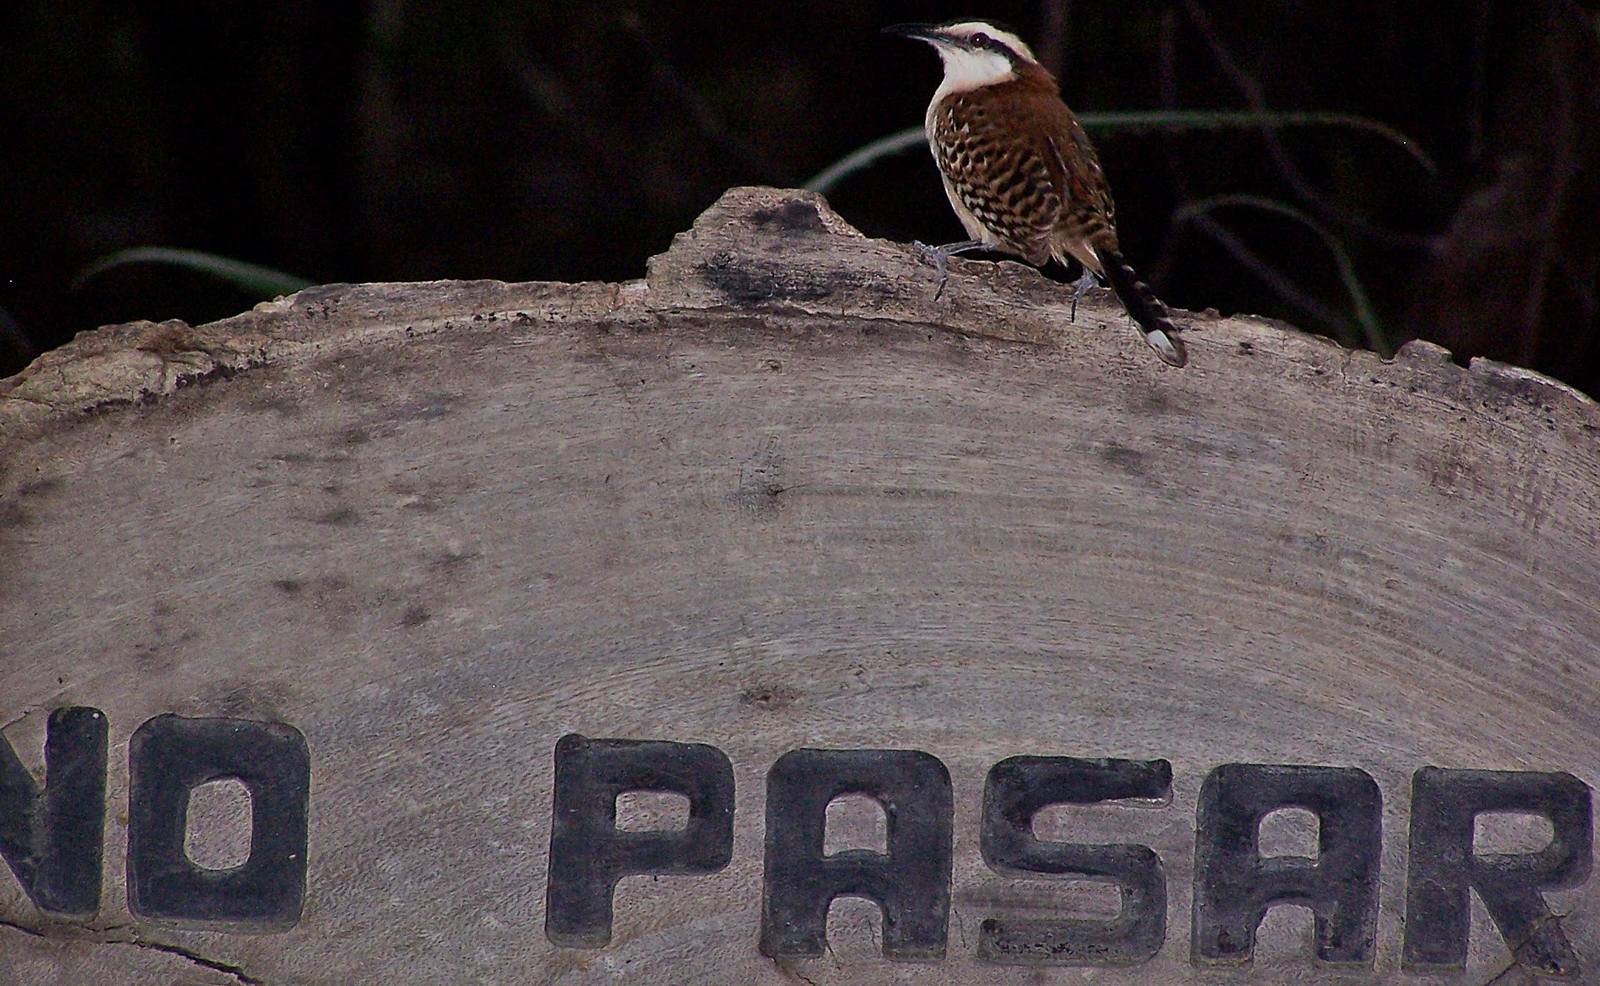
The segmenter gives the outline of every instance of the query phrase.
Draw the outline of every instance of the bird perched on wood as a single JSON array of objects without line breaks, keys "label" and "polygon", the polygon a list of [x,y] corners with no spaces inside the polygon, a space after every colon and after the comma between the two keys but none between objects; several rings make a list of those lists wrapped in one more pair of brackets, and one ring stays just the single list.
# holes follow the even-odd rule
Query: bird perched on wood
[{"label": "bird perched on wood", "polygon": [[1090,141],[1076,118],[1060,99],[1056,81],[1015,34],[983,21],[963,21],[939,25],[907,24],[884,28],[885,32],[931,43],[941,56],[945,75],[929,106],[924,126],[950,202],[971,239],[938,247],[916,244],[937,268],[942,292],[950,255],[981,249],[1016,255],[1036,266],[1073,257],[1081,263],[1085,273],[1074,285],[1073,308],[1096,276],[1108,282],[1161,360],[1178,367],[1186,364],[1186,352],[1167,309],[1122,257],[1115,226],[1112,195]]}]

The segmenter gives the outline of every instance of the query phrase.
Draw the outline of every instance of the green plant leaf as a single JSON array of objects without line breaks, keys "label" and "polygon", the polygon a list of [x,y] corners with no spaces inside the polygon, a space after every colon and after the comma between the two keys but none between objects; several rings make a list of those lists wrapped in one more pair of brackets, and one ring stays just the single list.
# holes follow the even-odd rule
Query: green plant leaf
[{"label": "green plant leaf", "polygon": [[[1087,129],[1102,131],[1265,129],[1293,127],[1341,127],[1357,129],[1378,135],[1402,148],[1430,175],[1437,174],[1437,166],[1416,142],[1401,132],[1381,122],[1353,114],[1325,112],[1196,110],[1155,110],[1081,114],[1078,121]],[[812,177],[803,187],[826,195],[844,179],[886,157],[925,145],[925,134],[920,126],[898,131],[863,146]]]},{"label": "green plant leaf", "polygon": [[867,144],[841,159],[808,180],[803,187],[808,190],[826,195],[845,178],[858,171],[866,169],[882,158],[905,152],[919,146],[926,147],[926,136],[922,126],[901,130]]},{"label": "green plant leaf", "polygon": [[1369,348],[1386,359],[1392,354],[1387,337],[1354,268],[1352,261],[1339,240],[1313,219],[1297,209],[1277,200],[1246,194],[1229,194],[1210,197],[1186,204],[1173,213],[1173,223],[1181,224],[1201,215],[1223,208],[1240,206],[1258,209],[1294,219],[1314,232],[1321,238],[1334,258],[1342,281],[1351,298],[1356,320],[1362,329]]},{"label": "green plant leaf", "polygon": [[1079,119],[1086,128],[1112,131],[1141,130],[1175,130],[1274,129],[1293,127],[1339,127],[1360,130],[1382,137],[1405,151],[1429,175],[1437,175],[1437,165],[1420,147],[1417,142],[1402,132],[1379,121],[1349,113],[1311,111],[1278,111],[1174,110],[1093,113],[1084,115]]},{"label": "green plant leaf", "polygon": [[138,247],[118,251],[91,263],[74,278],[72,285],[74,290],[81,288],[87,281],[108,270],[139,263],[153,263],[180,267],[206,274],[233,285],[250,294],[265,298],[291,294],[311,286],[314,282],[274,269],[200,251],[157,247]]}]

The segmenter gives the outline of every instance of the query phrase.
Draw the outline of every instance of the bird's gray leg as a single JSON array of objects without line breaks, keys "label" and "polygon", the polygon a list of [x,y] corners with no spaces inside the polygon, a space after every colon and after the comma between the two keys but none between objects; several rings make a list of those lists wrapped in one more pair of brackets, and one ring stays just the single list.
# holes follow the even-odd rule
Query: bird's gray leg
[{"label": "bird's gray leg", "polygon": [[927,260],[933,264],[938,274],[938,282],[934,300],[937,301],[941,295],[948,278],[947,265],[949,257],[962,253],[986,248],[982,240],[968,240],[936,247],[930,246],[918,241],[913,241],[913,245],[923,256]]},{"label": "bird's gray leg", "polygon": [[1072,306],[1070,316],[1070,321],[1075,321],[1077,305],[1081,297],[1093,286],[1097,284],[1097,280],[1088,268],[1084,265],[1082,275],[1073,284]]}]

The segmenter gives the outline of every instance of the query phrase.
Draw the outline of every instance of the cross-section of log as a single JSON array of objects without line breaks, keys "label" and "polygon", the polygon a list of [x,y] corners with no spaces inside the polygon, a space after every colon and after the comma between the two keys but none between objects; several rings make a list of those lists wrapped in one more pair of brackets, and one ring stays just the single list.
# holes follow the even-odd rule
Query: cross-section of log
[{"label": "cross-section of log", "polygon": [[1600,881],[1592,881],[1592,787],[1600,781],[1600,411],[1584,397],[1533,374],[1413,344],[1389,363],[1259,320],[1183,315],[1190,366],[1162,366],[1102,291],[1069,322],[1069,291],[1016,264],[954,261],[943,297],[915,249],[865,238],[807,193],[738,188],[713,207],[634,283],[573,285],[457,282],[319,287],[210,326],[141,323],[89,333],[0,387],[0,983],[825,983],[1370,984],[1600,977]]}]

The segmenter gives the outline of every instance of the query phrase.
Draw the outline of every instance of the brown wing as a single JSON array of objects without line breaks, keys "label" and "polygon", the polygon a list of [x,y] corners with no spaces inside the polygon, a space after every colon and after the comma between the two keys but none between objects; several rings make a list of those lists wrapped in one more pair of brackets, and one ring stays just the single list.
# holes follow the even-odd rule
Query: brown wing
[{"label": "brown wing", "polygon": [[1063,200],[1062,213],[1051,239],[1057,257],[1069,254],[1083,261],[1098,273],[1103,273],[1099,259],[1105,254],[1119,252],[1115,228],[1115,206],[1095,150],[1083,128],[1055,92],[1032,87],[1018,105],[1026,105],[1026,117],[1033,121],[1034,140],[1045,142],[1051,155],[1056,185]]},{"label": "brown wing", "polygon": [[997,94],[998,86],[950,95],[941,102],[934,115],[935,137],[933,144],[938,163],[959,199],[981,225],[1001,241],[1002,247],[1038,265],[1051,256],[1051,237],[1063,209],[1049,146],[1036,139],[1020,139],[1016,110]]},{"label": "brown wing", "polygon": [[1052,88],[1025,79],[946,97],[936,114],[940,163],[960,198],[977,219],[1018,254],[1039,265],[1053,255],[1071,254],[1083,258],[1082,243],[1115,249],[1114,204],[1094,150],[1085,132]]}]

